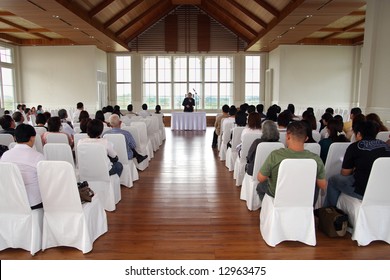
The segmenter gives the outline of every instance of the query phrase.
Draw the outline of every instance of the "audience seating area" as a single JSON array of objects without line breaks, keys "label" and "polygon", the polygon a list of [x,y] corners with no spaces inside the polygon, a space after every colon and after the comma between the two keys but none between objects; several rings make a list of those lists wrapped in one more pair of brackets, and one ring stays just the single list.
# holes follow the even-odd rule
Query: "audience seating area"
[{"label": "audience seating area", "polygon": [[[106,211],[115,211],[117,205],[121,199],[121,186],[129,188],[133,187],[133,182],[142,177],[142,171],[148,168],[149,162],[154,156],[165,139],[165,128],[162,116],[157,114],[146,118],[136,116],[132,118],[122,115],[122,129],[129,131],[135,140],[137,153],[149,156],[139,164],[135,158],[128,161],[125,138],[122,134],[108,134],[104,135],[113,145],[123,166],[122,176],[114,175],[110,176],[106,160],[108,160],[107,153],[103,146],[96,144],[77,144],[80,139],[88,137],[87,133],[80,133],[79,124],[74,123],[74,148],[72,149],[65,134],[48,134],[47,143],[42,146],[41,135],[48,130],[41,127],[35,127],[36,133],[34,148],[45,155],[45,160],[38,163],[38,175],[44,209],[31,210],[29,205],[23,180],[17,166],[12,163],[0,163],[0,173],[1,177],[0,186],[1,201],[0,210],[0,251],[9,248],[20,248],[30,251],[32,255],[51,247],[64,246],[76,248],[85,254],[93,250],[93,242],[100,236],[108,231]],[[87,181],[94,194],[92,202],[81,203],[76,182]],[[0,134],[0,144],[13,148],[16,143],[13,136],[9,134]],[[110,130],[110,127],[105,127],[105,131]],[[15,192],[9,192],[10,188]]]}]

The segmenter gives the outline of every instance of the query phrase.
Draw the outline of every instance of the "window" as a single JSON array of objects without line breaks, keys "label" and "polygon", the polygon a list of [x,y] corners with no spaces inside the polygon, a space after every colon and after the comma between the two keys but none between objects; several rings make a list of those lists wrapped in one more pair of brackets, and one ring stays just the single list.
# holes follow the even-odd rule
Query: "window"
[{"label": "window", "polygon": [[218,109],[224,104],[233,104],[233,57],[228,56],[143,56],[143,103],[147,103],[149,107],[153,107],[158,104],[164,109],[168,109],[181,110],[184,97],[189,92],[193,93],[196,103],[196,109]]},{"label": "window", "polygon": [[261,61],[260,56],[246,56],[245,59],[245,101],[246,103],[255,105],[260,103],[260,75]]},{"label": "window", "polygon": [[14,68],[15,68],[13,56],[13,49],[6,47],[0,45],[0,107],[3,107],[8,110],[14,110],[15,100],[14,98],[15,94],[15,81],[14,83],[15,75]]},{"label": "window", "polygon": [[131,93],[131,56],[116,56],[116,92],[117,100],[116,104],[122,108],[126,108],[129,103],[131,103],[132,98]]}]

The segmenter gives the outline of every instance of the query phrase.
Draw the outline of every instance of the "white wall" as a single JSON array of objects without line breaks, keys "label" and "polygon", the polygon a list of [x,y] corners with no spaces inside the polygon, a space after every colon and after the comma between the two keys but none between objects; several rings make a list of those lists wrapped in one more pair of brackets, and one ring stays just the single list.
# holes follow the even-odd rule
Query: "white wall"
[{"label": "white wall", "polygon": [[326,107],[341,108],[349,108],[354,98],[354,72],[357,64],[355,52],[359,51],[358,47],[326,46],[281,46],[270,53],[269,66],[274,71],[273,86],[273,103],[277,103],[282,109],[287,107],[287,104],[292,103],[298,108],[312,107],[325,109]]},{"label": "white wall", "polygon": [[390,128],[390,75],[390,58],[389,54],[390,44],[390,35],[389,31],[390,23],[390,17],[388,16],[390,12],[390,1],[375,1],[369,0],[367,3],[365,30],[365,39],[362,57],[362,81],[360,99],[360,104],[368,112],[376,112],[386,123]]},{"label": "white wall", "polygon": [[93,112],[96,110],[97,102],[97,70],[107,73],[107,60],[105,52],[99,50],[94,46],[77,46],[55,47],[20,47],[21,74],[22,78],[21,89],[22,102],[29,106],[36,106],[41,103],[45,109],[74,108],[77,102],[82,101],[88,111]]}]

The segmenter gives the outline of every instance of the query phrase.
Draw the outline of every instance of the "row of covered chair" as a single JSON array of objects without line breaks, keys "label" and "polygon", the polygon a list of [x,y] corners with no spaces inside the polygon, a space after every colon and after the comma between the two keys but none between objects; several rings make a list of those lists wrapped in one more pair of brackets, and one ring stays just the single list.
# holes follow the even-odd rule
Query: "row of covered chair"
[{"label": "row of covered chair", "polygon": [[[260,138],[261,134],[248,134],[243,140],[241,151],[241,156],[244,160],[240,162],[240,156],[236,158],[235,172],[236,186],[239,172],[244,173],[241,186],[240,199],[246,201],[247,208],[252,211],[260,209],[260,231],[266,243],[270,246],[274,246],[283,241],[288,240],[300,241],[313,247],[316,243],[313,212],[314,208],[322,207],[326,193],[321,190],[316,204],[313,208],[313,202],[316,167],[315,160],[299,159],[284,160],[280,167],[275,198],[266,195],[261,202],[255,187],[258,185],[257,174],[261,166],[269,154],[274,150],[285,146],[280,142],[262,142],[257,146],[253,176],[245,173],[246,155],[247,151],[255,139]],[[386,172],[390,167],[390,158],[379,158],[374,164],[363,200],[356,199],[343,194],[340,196],[337,207],[345,211],[350,217],[349,221],[352,226],[349,230],[352,234],[352,239],[357,241],[359,245],[366,245],[375,240],[383,240],[390,244],[390,194],[384,180]],[[336,174],[340,174],[343,158],[346,150],[350,143],[333,143],[330,147],[325,166],[325,173],[327,179]],[[318,143],[305,144],[305,148],[319,155],[320,147]],[[235,131],[241,132],[243,128],[233,128],[232,147],[235,147]],[[232,152],[236,149],[232,148],[227,150]]]}]

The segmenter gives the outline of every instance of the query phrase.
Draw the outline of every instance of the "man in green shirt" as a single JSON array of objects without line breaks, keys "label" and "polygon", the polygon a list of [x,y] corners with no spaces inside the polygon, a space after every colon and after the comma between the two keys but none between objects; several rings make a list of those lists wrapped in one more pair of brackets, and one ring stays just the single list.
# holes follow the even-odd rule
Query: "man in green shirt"
[{"label": "man in green shirt", "polygon": [[[318,196],[318,188],[326,189],[327,183],[325,177],[325,170],[323,162],[319,156],[311,152],[304,149],[304,144],[307,138],[306,129],[305,125],[300,121],[294,121],[288,125],[286,135],[286,142],[287,148],[283,148],[274,151],[269,155],[258,173],[257,178],[260,182],[257,187],[257,191],[262,201],[265,193],[273,197],[275,196],[276,187],[276,183],[278,175],[279,166],[282,160],[289,158],[295,159],[306,158],[314,159],[317,163],[316,187],[317,186],[315,193],[314,204]],[[295,174],[298,176],[302,176],[306,170],[302,170],[302,174]]]}]

